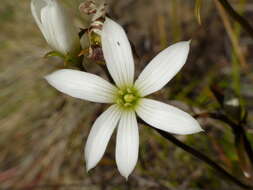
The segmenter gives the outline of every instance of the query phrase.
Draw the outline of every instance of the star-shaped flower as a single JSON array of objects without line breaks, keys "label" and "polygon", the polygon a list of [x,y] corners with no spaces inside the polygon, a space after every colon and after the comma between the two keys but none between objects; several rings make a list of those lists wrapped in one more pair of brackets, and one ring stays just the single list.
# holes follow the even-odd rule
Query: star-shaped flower
[{"label": "star-shaped flower", "polygon": [[189,51],[189,42],[179,42],[167,48],[158,54],[146,67],[134,83],[134,62],[131,48],[127,37],[122,27],[107,17],[101,34],[102,42],[102,47],[107,67],[116,85],[111,84],[100,77],[90,73],[66,69],[57,71],[46,77],[46,80],[54,87],[60,91],[73,97],[95,102],[112,104],[107,110],[98,117],[93,125],[88,138],[85,149],[85,155],[87,170],[93,168],[101,160],[113,131],[117,126],[116,153],[116,162],[119,171],[126,179],[133,170],[137,162],[139,145],[139,135],[136,114],[143,120],[150,125],[156,128],[172,133],[182,135],[196,133],[202,131],[197,121],[188,114],[170,105],[154,100],[145,97],[159,90],[169,82],[182,67],[186,61]]}]

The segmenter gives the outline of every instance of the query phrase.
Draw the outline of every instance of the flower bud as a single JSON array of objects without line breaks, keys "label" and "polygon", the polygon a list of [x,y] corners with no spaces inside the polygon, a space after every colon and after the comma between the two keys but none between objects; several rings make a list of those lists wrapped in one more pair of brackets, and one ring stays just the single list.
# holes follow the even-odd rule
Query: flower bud
[{"label": "flower bud", "polygon": [[80,43],[77,32],[68,15],[66,11],[58,2],[57,0],[31,0],[31,7],[32,13],[38,26],[43,34],[48,44],[56,51],[64,55],[71,54],[77,54],[77,52],[80,48]]}]

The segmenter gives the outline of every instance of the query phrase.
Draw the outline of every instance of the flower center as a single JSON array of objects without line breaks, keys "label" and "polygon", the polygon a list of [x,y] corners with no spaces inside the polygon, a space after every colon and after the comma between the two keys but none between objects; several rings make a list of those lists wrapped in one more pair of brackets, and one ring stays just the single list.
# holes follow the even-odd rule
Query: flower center
[{"label": "flower center", "polygon": [[140,98],[136,89],[132,87],[126,87],[128,88],[119,89],[117,93],[116,100],[116,102],[121,108],[126,109],[132,109],[137,105],[138,101]]}]

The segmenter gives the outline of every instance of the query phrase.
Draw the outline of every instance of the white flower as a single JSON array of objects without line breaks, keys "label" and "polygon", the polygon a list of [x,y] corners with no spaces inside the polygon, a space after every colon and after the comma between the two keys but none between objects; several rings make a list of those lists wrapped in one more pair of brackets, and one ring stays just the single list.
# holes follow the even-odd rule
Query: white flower
[{"label": "white flower", "polygon": [[77,32],[72,24],[68,15],[64,8],[59,4],[57,0],[31,0],[31,10],[36,22],[44,36],[47,42],[54,50],[59,52],[64,55],[70,54],[77,53],[76,51],[80,48],[80,44]]},{"label": "white flower", "polygon": [[138,156],[139,138],[137,123],[136,114],[147,123],[156,128],[175,134],[190,134],[202,131],[198,123],[193,117],[177,108],[152,99],[144,98],[146,96],[161,89],[179,71],[186,61],[189,50],[189,42],[179,42],[169,47],[158,54],[146,67],[134,83],[134,62],[129,41],[122,27],[107,17],[102,32],[102,47],[107,67],[117,86],[115,86],[98,76],[84,72],[66,69],[57,71],[46,77],[47,81],[54,87],[60,91],[73,97],[96,102],[112,104],[106,111],[99,116],[93,125],[86,144],[85,151],[87,170],[95,167],[102,157],[104,153],[109,140],[115,128],[117,127],[116,158],[116,162],[121,175],[127,178],[136,165]]}]

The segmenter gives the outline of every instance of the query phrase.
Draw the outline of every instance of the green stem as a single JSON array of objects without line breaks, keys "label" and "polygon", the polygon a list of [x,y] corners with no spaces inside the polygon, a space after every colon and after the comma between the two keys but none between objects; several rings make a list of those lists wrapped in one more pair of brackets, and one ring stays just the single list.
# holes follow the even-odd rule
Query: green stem
[{"label": "green stem", "polygon": [[242,26],[242,27],[251,37],[252,39],[253,37],[253,28],[247,20],[235,11],[231,5],[229,4],[227,0],[218,0],[224,8],[229,15]]},{"label": "green stem", "polygon": [[242,123],[237,124],[231,120],[225,115],[218,113],[205,113],[204,115],[209,117],[223,122],[227,124],[233,131],[233,133],[235,137],[235,139],[240,139],[240,137],[242,137],[243,143],[245,149],[249,159],[250,159],[252,165],[253,167],[253,150],[250,142],[247,137],[244,127]]},{"label": "green stem", "polygon": [[249,185],[245,184],[239,180],[235,177],[230,174],[224,169],[215,162],[209,158],[205,155],[193,148],[187,145],[180,141],[172,135],[166,132],[159,129],[153,128],[155,130],[162,136],[167,140],[171,142],[177,146],[181,148],[185,151],[204,162],[212,168],[217,171],[225,177],[242,188],[247,189],[253,189],[253,187]]},{"label": "green stem", "polygon": [[224,169],[220,166],[214,161],[209,158],[205,155],[197,150],[187,145],[176,138],[172,135],[171,134],[159,129],[153,127],[148,124],[144,121],[140,119],[138,119],[138,122],[150,127],[151,128],[155,130],[163,137],[167,140],[171,142],[177,146],[181,148],[188,153],[204,162],[212,168],[218,172],[231,181],[239,186],[244,189],[253,189],[253,186],[252,186],[245,184],[238,179],[234,176],[230,174]]}]

